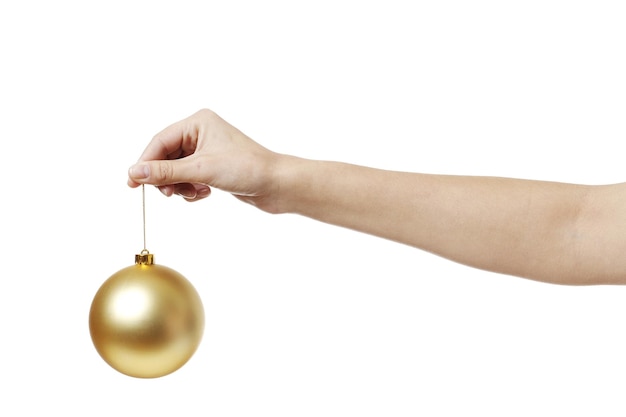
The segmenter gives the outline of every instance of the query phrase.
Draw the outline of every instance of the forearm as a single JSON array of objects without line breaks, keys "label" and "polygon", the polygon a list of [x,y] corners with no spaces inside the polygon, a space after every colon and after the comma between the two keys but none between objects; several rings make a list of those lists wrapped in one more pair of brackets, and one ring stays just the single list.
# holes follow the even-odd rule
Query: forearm
[{"label": "forearm", "polygon": [[296,213],[328,223],[345,227],[410,245],[464,264],[487,270],[551,282],[575,283],[586,278],[578,276],[581,261],[577,256],[580,248],[576,240],[578,220],[590,187],[568,184],[487,177],[444,176],[388,171],[334,162],[313,161],[294,158],[290,161],[288,179],[281,183],[280,211]]}]

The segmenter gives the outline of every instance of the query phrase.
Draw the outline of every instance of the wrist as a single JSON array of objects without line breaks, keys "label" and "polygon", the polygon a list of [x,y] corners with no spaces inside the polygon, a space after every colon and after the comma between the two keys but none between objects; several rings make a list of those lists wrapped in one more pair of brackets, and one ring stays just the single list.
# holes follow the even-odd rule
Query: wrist
[{"label": "wrist", "polygon": [[300,214],[302,206],[308,204],[306,200],[311,193],[315,169],[316,164],[321,163],[318,161],[310,160],[289,155],[279,154],[274,165],[273,176],[273,182],[275,186],[274,198],[272,198],[273,206],[270,212],[277,214],[291,213]]}]

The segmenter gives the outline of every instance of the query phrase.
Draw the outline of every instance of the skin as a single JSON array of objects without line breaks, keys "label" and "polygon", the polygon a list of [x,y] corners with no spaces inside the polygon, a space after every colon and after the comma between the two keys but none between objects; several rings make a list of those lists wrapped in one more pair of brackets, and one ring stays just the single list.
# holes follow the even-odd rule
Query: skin
[{"label": "skin", "polygon": [[626,184],[600,185],[584,185],[492,177],[450,176],[384,170],[338,162],[312,160],[276,153],[265,148],[206,108],[164,129],[153,138],[135,165],[129,169],[128,185],[135,188],[142,184],[156,185],[166,196],[179,195],[191,202],[209,197],[212,187],[228,192],[239,199],[269,213],[292,213],[399,242],[480,269],[556,284],[581,285],[626,283],[626,188]]}]

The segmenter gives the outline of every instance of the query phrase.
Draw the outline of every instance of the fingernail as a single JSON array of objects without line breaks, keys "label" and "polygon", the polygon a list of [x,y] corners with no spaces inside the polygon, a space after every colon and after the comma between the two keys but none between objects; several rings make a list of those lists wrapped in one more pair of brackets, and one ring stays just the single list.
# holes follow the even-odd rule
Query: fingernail
[{"label": "fingernail", "polygon": [[180,194],[181,196],[186,199],[192,199],[196,198],[197,194],[198,193],[194,190],[184,190],[180,192]]},{"label": "fingernail", "polygon": [[129,175],[131,178],[138,179],[144,179],[149,177],[150,173],[150,168],[148,165],[140,164],[136,164],[129,169]]}]

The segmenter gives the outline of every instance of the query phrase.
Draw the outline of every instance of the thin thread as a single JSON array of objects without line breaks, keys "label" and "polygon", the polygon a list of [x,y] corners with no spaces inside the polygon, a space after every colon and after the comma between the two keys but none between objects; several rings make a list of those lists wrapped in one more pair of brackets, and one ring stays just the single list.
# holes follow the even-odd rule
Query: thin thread
[{"label": "thin thread", "polygon": [[145,186],[146,185],[142,184],[142,199],[143,219],[143,251],[141,252],[146,251],[147,253],[146,238],[146,223],[145,196]]}]

